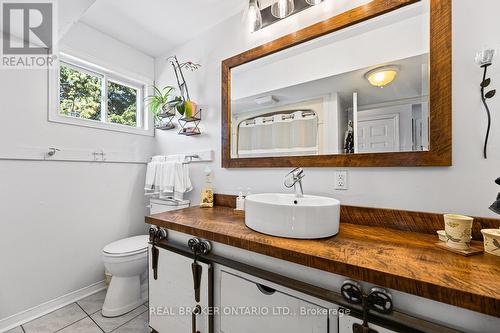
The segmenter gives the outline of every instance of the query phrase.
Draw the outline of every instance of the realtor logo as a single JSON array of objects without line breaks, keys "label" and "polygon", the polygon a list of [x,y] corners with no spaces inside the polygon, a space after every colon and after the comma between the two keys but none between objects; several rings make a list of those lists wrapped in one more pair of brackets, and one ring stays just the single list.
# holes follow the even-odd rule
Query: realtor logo
[{"label": "realtor logo", "polygon": [[26,1],[22,0],[16,1],[1,1],[2,54],[1,66],[5,68],[46,68],[51,65],[55,58],[54,45],[56,28],[55,25],[55,19],[54,2],[50,0],[42,1],[30,0]]}]

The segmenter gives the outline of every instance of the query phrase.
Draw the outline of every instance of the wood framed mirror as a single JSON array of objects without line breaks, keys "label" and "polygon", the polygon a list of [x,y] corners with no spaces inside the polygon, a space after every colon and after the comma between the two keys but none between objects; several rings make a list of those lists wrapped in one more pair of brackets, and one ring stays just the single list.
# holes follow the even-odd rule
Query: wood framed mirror
[{"label": "wood framed mirror", "polygon": [[452,166],[451,53],[451,0],[373,0],[365,4],[222,61],[222,168],[259,167],[378,167],[425,166]]}]

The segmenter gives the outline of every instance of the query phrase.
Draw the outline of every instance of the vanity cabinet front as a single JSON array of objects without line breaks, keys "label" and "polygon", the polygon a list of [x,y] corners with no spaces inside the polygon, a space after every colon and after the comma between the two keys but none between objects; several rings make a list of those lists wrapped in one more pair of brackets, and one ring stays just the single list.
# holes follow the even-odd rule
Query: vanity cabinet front
[{"label": "vanity cabinet front", "polygon": [[337,306],[291,290],[257,278],[253,276],[224,267],[217,266],[215,269],[216,273],[216,280],[219,297],[220,309],[219,324],[220,328],[216,332],[225,333],[283,332],[292,333],[337,333]]},{"label": "vanity cabinet front", "polygon": [[[353,325],[357,324],[362,325],[363,321],[360,319],[348,315],[344,315],[339,317],[339,333],[351,333],[355,332],[353,329]],[[370,333],[398,333],[395,331],[393,331],[379,326],[374,324],[369,324],[371,330]]]},{"label": "vanity cabinet front", "polygon": [[[211,319],[207,310],[211,305],[212,268],[210,264],[198,261],[197,264],[201,266],[201,275],[199,297],[199,301],[196,301],[192,268],[193,261],[192,257],[180,254],[158,247],[158,260],[155,268],[152,253],[152,248],[150,244],[149,251],[149,317],[150,327],[159,333],[184,332],[211,333]],[[154,269],[157,270],[155,279]]]}]

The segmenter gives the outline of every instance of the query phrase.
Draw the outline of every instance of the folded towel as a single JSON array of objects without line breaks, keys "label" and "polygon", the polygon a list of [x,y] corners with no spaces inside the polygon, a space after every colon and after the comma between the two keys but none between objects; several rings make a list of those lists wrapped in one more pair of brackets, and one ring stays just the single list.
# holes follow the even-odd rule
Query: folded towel
[{"label": "folded towel", "polygon": [[161,163],[161,168],[160,170],[161,176],[157,183],[159,187],[160,195],[166,192],[171,193],[174,191],[176,166],[179,162],[168,161]]},{"label": "folded towel", "polygon": [[185,162],[186,158],[186,155],[184,154],[176,154],[172,155],[169,155],[165,157],[165,161],[169,161],[180,162]]},{"label": "folded towel", "polygon": [[146,195],[159,194],[159,188],[158,184],[162,177],[162,173],[161,171],[162,165],[165,161],[165,156],[153,156],[151,162],[147,164],[146,177],[145,182],[145,186],[144,190]]},{"label": "folded towel", "polygon": [[188,192],[192,190],[192,185],[189,176],[189,169],[188,165],[180,163],[176,163],[175,165],[174,180],[174,191],[180,193],[184,193]]},{"label": "folded towel", "polygon": [[144,191],[145,189],[146,193],[155,191],[154,190],[155,180],[156,174],[157,162],[151,162],[147,164],[146,177],[145,182],[145,186]]},{"label": "folded towel", "polygon": [[192,190],[192,184],[189,175],[189,166],[183,163],[186,155],[172,155],[174,156],[164,157],[156,156],[152,158],[152,162],[148,163],[147,167],[145,185],[145,195],[156,195],[161,198],[169,198],[173,197],[182,200],[185,193]]}]

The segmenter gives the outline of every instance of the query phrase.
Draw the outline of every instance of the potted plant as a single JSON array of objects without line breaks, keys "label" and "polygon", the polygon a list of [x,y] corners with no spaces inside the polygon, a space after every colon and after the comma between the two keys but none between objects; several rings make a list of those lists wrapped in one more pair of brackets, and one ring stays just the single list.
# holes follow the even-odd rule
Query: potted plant
[{"label": "potted plant", "polygon": [[189,61],[182,63],[179,62],[176,56],[172,56],[167,59],[172,66],[174,71],[180,92],[180,96],[175,97],[170,103],[171,107],[175,108],[180,115],[186,118],[192,118],[196,114],[197,108],[197,104],[191,100],[189,93],[188,87],[183,73],[183,69],[194,71],[198,69],[201,65]]},{"label": "potted plant", "polygon": [[150,109],[150,111],[153,115],[156,122],[160,123],[163,117],[170,117],[175,115],[175,110],[171,104],[173,100],[171,97],[175,87],[167,86],[161,89],[154,85],[153,84],[154,94],[149,96],[145,98],[145,100]]}]

